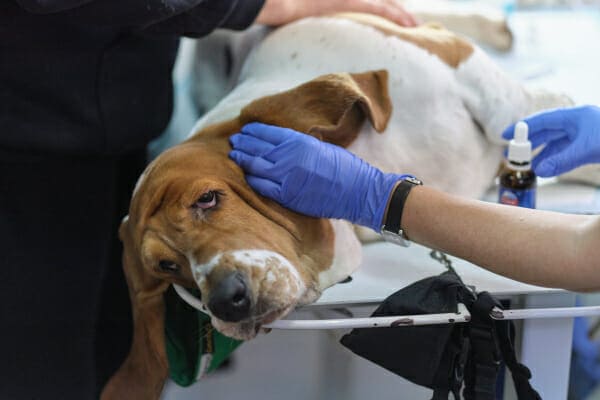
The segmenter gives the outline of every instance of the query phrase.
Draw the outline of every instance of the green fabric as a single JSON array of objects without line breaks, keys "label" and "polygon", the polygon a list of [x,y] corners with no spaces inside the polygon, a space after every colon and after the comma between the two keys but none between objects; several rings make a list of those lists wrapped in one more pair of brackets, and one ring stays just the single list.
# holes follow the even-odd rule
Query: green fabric
[{"label": "green fabric", "polygon": [[166,349],[169,365],[170,378],[179,385],[186,387],[191,385],[208,373],[213,371],[230,356],[230,354],[243,342],[225,336],[215,330],[212,326],[208,315],[197,310],[190,306],[178,296],[171,286],[165,293],[164,297],[165,303],[165,325]]}]

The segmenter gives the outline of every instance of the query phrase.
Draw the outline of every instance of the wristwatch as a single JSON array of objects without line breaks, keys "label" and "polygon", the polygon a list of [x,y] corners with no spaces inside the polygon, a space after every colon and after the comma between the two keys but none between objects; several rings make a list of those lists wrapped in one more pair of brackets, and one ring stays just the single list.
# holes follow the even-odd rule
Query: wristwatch
[{"label": "wristwatch", "polygon": [[410,242],[407,236],[401,227],[401,219],[404,206],[409,193],[413,187],[424,184],[422,181],[411,175],[404,175],[398,184],[397,184],[389,201],[383,225],[381,229],[381,233],[385,241],[391,242],[406,247],[410,246]]}]

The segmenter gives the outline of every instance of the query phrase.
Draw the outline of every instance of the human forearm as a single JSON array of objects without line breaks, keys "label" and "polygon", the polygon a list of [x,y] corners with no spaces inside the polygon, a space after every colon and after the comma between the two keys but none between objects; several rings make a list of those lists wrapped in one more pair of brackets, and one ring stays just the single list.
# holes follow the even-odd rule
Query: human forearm
[{"label": "human forearm", "polygon": [[405,11],[400,1],[396,0],[307,0],[300,1],[292,0],[266,0],[265,5],[259,14],[256,20],[257,23],[276,26],[285,24],[301,18],[312,16],[326,15],[341,12],[355,12],[368,13],[381,16],[403,26],[416,26],[416,22],[412,15]]},{"label": "human forearm", "polygon": [[491,271],[518,280],[538,285],[579,290],[589,290],[600,287],[600,269],[593,265],[600,255],[596,243],[600,244],[598,218],[594,216],[571,215],[507,206],[460,198],[424,186],[414,188],[407,199],[402,216],[402,226],[411,240],[465,259]]}]

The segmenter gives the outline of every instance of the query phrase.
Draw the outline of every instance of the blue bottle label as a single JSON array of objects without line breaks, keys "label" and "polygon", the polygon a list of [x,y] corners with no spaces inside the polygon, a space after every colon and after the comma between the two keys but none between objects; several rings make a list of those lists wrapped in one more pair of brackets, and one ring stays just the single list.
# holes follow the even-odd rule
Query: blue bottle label
[{"label": "blue bottle label", "polygon": [[520,190],[500,186],[499,194],[499,198],[498,202],[502,204],[524,207],[529,208],[535,208],[536,198],[536,188]]}]

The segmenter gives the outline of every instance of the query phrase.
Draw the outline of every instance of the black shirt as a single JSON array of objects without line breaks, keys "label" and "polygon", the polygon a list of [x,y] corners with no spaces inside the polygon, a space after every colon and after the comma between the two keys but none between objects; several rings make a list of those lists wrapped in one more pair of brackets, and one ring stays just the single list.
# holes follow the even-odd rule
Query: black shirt
[{"label": "black shirt", "polygon": [[171,74],[180,35],[200,37],[217,28],[243,29],[252,23],[265,0],[9,0],[0,2],[0,154],[22,153],[35,154],[117,154],[143,146],[163,131],[170,118],[172,106],[172,89]]}]

